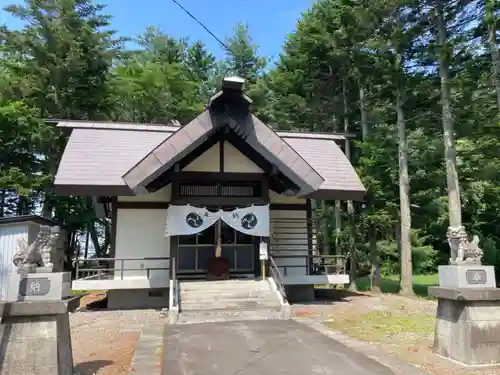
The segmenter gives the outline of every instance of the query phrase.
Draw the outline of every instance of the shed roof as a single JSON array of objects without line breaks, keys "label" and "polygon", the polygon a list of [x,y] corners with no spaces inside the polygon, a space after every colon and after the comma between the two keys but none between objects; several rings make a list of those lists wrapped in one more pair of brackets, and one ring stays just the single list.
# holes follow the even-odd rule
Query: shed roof
[{"label": "shed roof", "polygon": [[33,222],[42,225],[55,226],[60,225],[56,221],[49,219],[36,215],[21,215],[17,216],[0,217],[0,225],[17,224],[28,222]]}]

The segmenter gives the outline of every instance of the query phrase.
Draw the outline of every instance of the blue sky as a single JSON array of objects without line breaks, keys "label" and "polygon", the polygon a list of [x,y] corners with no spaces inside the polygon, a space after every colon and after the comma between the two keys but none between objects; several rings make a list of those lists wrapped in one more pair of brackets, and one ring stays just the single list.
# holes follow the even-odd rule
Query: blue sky
[{"label": "blue sky", "polygon": [[[177,0],[206,25],[216,35],[221,39],[231,34],[238,21],[247,22],[249,26],[253,40],[259,47],[259,53],[272,59],[276,58],[287,35],[294,30],[301,13],[310,7],[312,0],[253,0],[249,1],[227,0]],[[134,36],[142,32],[149,26],[155,26],[174,37],[188,37],[193,40],[202,40],[216,57],[222,57],[224,52],[215,40],[200,26],[170,0],[102,0],[98,2],[108,5],[105,12],[113,16],[112,26],[122,36]],[[0,23],[13,28],[22,27],[22,23],[5,12],[0,10]],[[21,0],[0,0],[0,8],[12,3],[21,3]]]}]

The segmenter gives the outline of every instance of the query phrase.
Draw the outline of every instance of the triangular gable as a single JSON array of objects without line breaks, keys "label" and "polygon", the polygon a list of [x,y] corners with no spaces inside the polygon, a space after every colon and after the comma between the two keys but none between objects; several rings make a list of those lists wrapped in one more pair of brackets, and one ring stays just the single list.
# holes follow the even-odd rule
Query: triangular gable
[{"label": "triangular gable", "polygon": [[257,173],[262,174],[266,172],[249,157],[232,144],[224,139],[220,139],[217,143],[209,148],[198,156],[191,157],[183,161],[179,166],[180,172],[217,173]]},{"label": "triangular gable", "polygon": [[321,186],[324,180],[292,147],[271,129],[248,111],[243,110],[238,105],[233,92],[227,94],[223,92],[212,102],[210,107],[188,124],[180,128],[171,136],[154,149],[123,176],[123,180],[136,194],[148,192],[147,186],[194,150],[205,142],[218,131],[224,131],[233,133],[243,140],[297,186],[299,187],[298,195],[306,195],[318,190]]}]

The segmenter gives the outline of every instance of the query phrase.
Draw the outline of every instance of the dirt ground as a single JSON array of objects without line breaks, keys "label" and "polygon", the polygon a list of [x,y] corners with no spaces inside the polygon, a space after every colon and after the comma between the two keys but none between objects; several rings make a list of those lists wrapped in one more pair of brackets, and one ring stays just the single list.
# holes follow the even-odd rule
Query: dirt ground
[{"label": "dirt ground", "polygon": [[[123,375],[128,374],[130,364],[143,326],[154,322],[161,318],[159,311],[153,310],[135,310],[131,311],[81,311],[70,315],[73,357],[76,373],[80,375]],[[102,299],[105,295],[93,294],[82,298],[80,306],[85,307],[88,303]]]},{"label": "dirt ground", "polygon": [[[410,299],[390,294],[373,295],[367,294],[342,294],[342,298],[317,302],[313,304],[292,304],[293,315],[299,317],[307,317],[324,322],[333,329],[360,340],[371,343],[413,364],[434,375],[500,375],[500,369],[470,370],[433,354],[432,349],[436,307],[436,302],[421,298]],[[158,310],[134,310],[130,311],[99,311],[77,312],[70,316],[74,362],[78,375],[126,375],[128,371],[142,327],[157,322],[162,318]],[[81,307],[103,298],[105,296],[93,294],[82,298]]]},{"label": "dirt ground", "polygon": [[437,375],[500,375],[500,369],[471,370],[435,355],[432,351],[436,308],[437,302],[421,298],[406,298],[390,294],[372,295],[367,293],[347,295],[343,298],[312,305],[295,305],[291,307],[295,316],[304,316],[323,321],[332,328],[354,338],[377,345],[382,349],[410,362],[428,372]]}]

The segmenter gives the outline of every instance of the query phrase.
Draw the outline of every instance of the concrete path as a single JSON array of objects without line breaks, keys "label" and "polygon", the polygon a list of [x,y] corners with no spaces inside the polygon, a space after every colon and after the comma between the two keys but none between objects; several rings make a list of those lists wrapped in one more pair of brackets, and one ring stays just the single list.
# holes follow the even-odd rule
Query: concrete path
[{"label": "concrete path", "polygon": [[362,354],[351,349],[307,326],[291,320],[265,320],[261,321],[248,321],[167,326],[164,351],[163,375],[251,375],[274,374],[301,375],[395,375],[395,372]]}]

